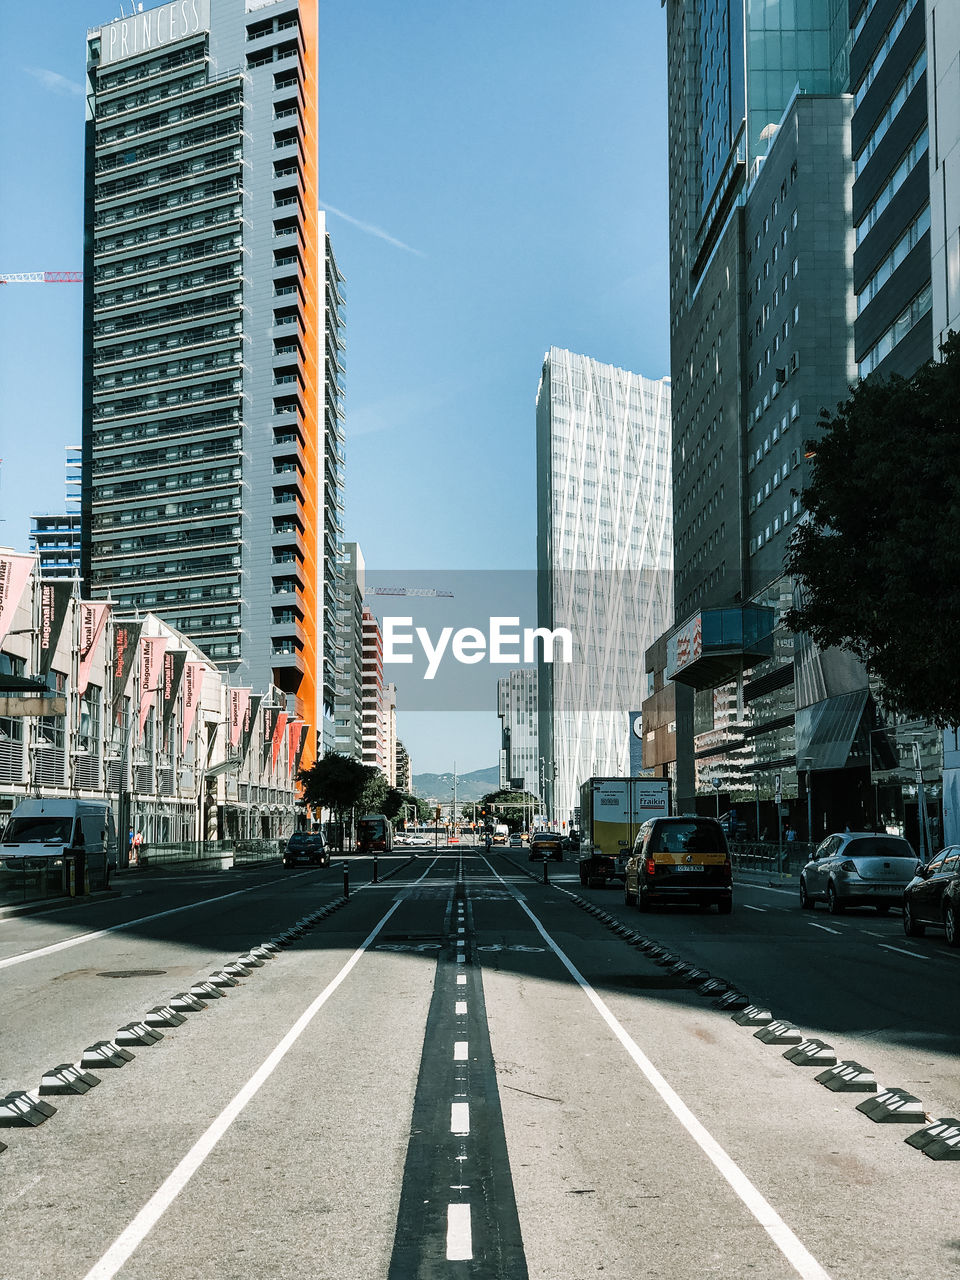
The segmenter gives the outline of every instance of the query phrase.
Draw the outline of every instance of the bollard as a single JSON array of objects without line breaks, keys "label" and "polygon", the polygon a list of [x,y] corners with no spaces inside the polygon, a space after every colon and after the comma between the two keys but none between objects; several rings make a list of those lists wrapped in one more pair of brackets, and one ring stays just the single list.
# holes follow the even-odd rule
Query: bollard
[{"label": "bollard", "polygon": [[378,857],[376,852],[374,852],[373,861],[373,866],[372,883],[378,883]]},{"label": "bollard", "polygon": [[344,898],[349,898],[349,873],[348,864],[344,861],[343,868],[343,894]]},{"label": "bollard", "polygon": [[548,864],[545,856],[542,865],[543,877],[543,884],[549,884]]}]

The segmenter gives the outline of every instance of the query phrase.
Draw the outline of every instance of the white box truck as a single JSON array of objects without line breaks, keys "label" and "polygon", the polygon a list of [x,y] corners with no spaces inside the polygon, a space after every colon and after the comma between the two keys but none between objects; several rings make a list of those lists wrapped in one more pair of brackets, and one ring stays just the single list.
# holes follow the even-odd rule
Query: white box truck
[{"label": "white box truck", "polygon": [[651,818],[670,815],[670,782],[666,779],[633,777],[627,778],[592,777],[581,785],[580,818],[581,823],[579,873],[581,885],[588,887],[605,886],[610,880],[623,881],[626,863],[631,854],[636,835],[642,823]]}]

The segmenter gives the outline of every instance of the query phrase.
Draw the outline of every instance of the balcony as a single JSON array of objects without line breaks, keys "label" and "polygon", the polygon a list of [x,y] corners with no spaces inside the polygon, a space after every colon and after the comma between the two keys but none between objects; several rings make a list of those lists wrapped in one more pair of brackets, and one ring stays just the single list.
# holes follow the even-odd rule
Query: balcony
[{"label": "balcony", "polygon": [[696,614],[667,638],[666,677],[699,690],[714,687],[735,677],[746,668],[772,655],[775,612],[771,608],[756,606],[736,606],[727,608],[708,609]]}]

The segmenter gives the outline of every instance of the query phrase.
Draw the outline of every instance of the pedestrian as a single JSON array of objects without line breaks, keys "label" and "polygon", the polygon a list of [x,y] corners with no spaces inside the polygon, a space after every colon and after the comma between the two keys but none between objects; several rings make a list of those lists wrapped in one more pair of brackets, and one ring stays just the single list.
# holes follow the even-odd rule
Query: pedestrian
[{"label": "pedestrian", "polygon": [[792,843],[796,841],[797,837],[796,831],[792,824],[788,823],[786,827],[785,836],[786,843]]}]

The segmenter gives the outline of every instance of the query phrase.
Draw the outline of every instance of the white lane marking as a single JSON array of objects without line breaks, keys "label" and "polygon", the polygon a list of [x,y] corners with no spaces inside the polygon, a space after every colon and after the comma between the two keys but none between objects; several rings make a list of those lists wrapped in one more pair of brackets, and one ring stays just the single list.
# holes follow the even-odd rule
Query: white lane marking
[{"label": "white lane marking", "polygon": [[880,949],[884,949],[892,951],[919,959],[924,960],[928,960],[932,957],[923,954],[914,952],[887,944],[881,943],[877,945]]},{"label": "white lane marking", "polygon": [[836,929],[821,925],[808,921],[808,924],[812,927],[817,928],[821,930],[826,931],[839,936],[844,932],[842,930]]},{"label": "white lane marking", "polygon": [[455,1016],[465,1016],[467,1013],[467,1001],[457,1001],[455,1007]]},{"label": "white lane marking", "polygon": [[273,1072],[330,997],[344,981],[400,904],[399,899],[390,908],[337,974],[309,1006],[249,1080],[213,1122],[101,1258],[85,1276],[83,1280],[112,1280],[181,1192],[223,1136]]},{"label": "white lane marking", "polygon": [[457,964],[461,964],[465,963],[465,957],[463,953],[457,953],[456,962]]},{"label": "white lane marking", "polygon": [[458,927],[458,931],[457,929],[458,934],[464,934],[465,930],[464,931],[464,927],[460,926],[462,927]]},{"label": "white lane marking", "polygon": [[643,1052],[611,1011],[552,938],[524,901],[518,896],[517,901],[536,929],[582,990],[651,1085],[755,1218],[797,1273],[804,1280],[832,1280],[826,1272],[775,1210],[683,1101]]},{"label": "white lane marking", "polygon": [[447,1250],[446,1255],[448,1260],[471,1260],[473,1256],[472,1247],[471,1210],[469,1204],[448,1204]]},{"label": "white lane marking", "polygon": [[112,933],[132,928],[139,925],[200,907],[224,901],[233,897],[261,890],[271,884],[286,883],[302,876],[298,875],[280,880],[270,881],[226,894],[202,900],[125,922],[99,930],[75,936],[33,951],[20,954],[0,960],[0,969],[23,963],[27,961],[64,950],[107,936]]},{"label": "white lane marking", "polygon": [[452,1103],[450,1127],[451,1133],[462,1136],[468,1135],[470,1131],[469,1103]]},{"label": "white lane marking", "polygon": [[741,905],[744,909],[748,909],[756,911],[763,913],[767,913],[767,908],[760,907],[754,906],[750,904],[742,903]]},{"label": "white lane marking", "polygon": [[457,975],[457,985],[466,985],[467,980],[465,974]]},{"label": "white lane marking", "polygon": [[458,1041],[454,1043],[454,1051],[453,1055],[454,1061],[466,1061],[468,1057],[468,1041]]}]

